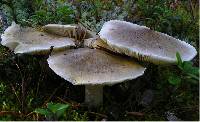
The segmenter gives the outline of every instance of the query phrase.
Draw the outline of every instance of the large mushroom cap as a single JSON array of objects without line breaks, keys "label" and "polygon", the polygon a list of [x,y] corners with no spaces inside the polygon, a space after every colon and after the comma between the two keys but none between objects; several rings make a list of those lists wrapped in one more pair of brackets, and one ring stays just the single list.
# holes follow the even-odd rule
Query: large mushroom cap
[{"label": "large mushroom cap", "polygon": [[136,78],[144,73],[145,69],[145,68],[133,61],[124,57],[113,55],[103,51],[96,49],[82,48],[78,48],[80,49],[75,49],[67,50],[63,52],[57,53],[52,54],[47,60],[50,68],[57,74],[66,80],[70,82],[75,85],[79,85],[92,84],[96,85],[99,84],[110,84],[110,85]]},{"label": "large mushroom cap", "polygon": [[107,43],[112,49],[112,51],[113,51],[137,58],[140,60],[151,62],[157,64],[162,64],[175,63],[176,61],[176,53],[179,52],[181,56],[184,61],[188,61],[192,59],[196,56],[197,53],[194,47],[183,41],[174,38],[165,34],[151,30],[145,26],[141,26],[128,22],[116,20],[112,20],[107,22],[103,25],[103,26],[99,34],[101,39]]},{"label": "large mushroom cap", "polygon": [[2,39],[1,44],[8,47],[16,53],[23,53],[40,54],[44,54],[48,52],[52,46],[55,52],[57,50],[62,50],[70,47],[75,45],[73,41],[73,39],[50,34],[43,32],[37,30],[29,27],[25,28],[21,27],[18,25],[14,23],[12,25],[5,30],[4,35],[3,33],[1,37]]}]

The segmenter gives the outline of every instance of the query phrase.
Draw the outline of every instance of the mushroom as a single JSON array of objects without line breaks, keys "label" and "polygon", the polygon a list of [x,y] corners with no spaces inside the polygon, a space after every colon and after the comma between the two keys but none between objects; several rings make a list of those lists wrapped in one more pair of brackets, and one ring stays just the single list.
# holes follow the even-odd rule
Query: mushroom
[{"label": "mushroom", "polygon": [[111,85],[136,78],[140,76],[144,73],[145,69],[145,68],[140,65],[129,58],[111,54],[102,50],[85,48],[81,48],[77,49],[72,49],[57,53],[52,53],[52,54],[47,60],[50,68],[57,74],[74,85],[85,85],[85,102],[91,107],[97,106],[102,104],[103,100],[103,86],[106,85]]},{"label": "mushroom", "polygon": [[[179,52],[183,61],[187,61],[191,60],[195,57],[197,53],[196,49],[192,46],[185,42],[162,33],[158,32],[152,30],[147,27],[138,25],[137,24],[133,24],[129,22],[117,20],[110,20],[104,24],[100,32],[99,33],[100,38],[110,50],[133,57],[137,58],[138,60],[151,62],[157,64],[172,64],[176,62],[176,53]],[[99,44],[98,42],[97,45]]]},{"label": "mushroom", "polygon": [[26,28],[21,27],[18,25],[14,23],[12,23],[12,25],[7,28],[4,32],[1,37],[2,39],[1,44],[7,47],[12,50],[16,53],[20,53],[39,54],[48,54],[48,53],[53,46],[54,51],[59,51],[64,50],[71,47],[75,47],[74,39],[50,34],[45,32],[40,31],[33,28],[28,27]]},{"label": "mushroom", "polygon": [[59,35],[61,36],[70,37],[68,38],[73,38],[75,39],[75,43],[77,47],[79,47],[83,46],[84,40],[85,39],[92,38],[96,36],[97,35],[93,32],[88,30],[83,26],[80,24],[67,25],[53,24],[47,24],[49,25],[45,25],[43,28],[46,32]]},{"label": "mushroom", "polygon": [[[75,85],[85,85],[85,102],[90,106],[97,106],[102,104],[103,100],[103,85],[110,85],[136,78],[143,74],[145,70],[145,68],[128,58],[111,54],[107,52],[96,49],[83,48],[75,49],[68,50],[66,47],[74,46],[78,47],[81,45],[74,44],[75,40],[80,41],[87,38],[96,36],[93,33],[93,35],[88,31],[83,29],[78,31],[73,31],[77,28],[76,26],[66,25],[50,24],[43,27],[46,32],[39,31],[29,27],[25,28],[21,27],[14,23],[3,33],[2,38],[2,44],[8,47],[16,53],[42,54],[46,54],[53,45],[54,47],[51,55],[47,60],[50,68],[57,74],[66,80],[70,82]],[[65,52],[60,50],[65,47]],[[83,34],[84,31],[87,34]],[[75,38],[79,36],[81,38]],[[62,31],[58,30],[61,29]],[[91,35],[87,36],[84,35]]]},{"label": "mushroom", "polygon": [[[140,61],[146,61],[158,64],[172,64],[176,62],[176,58],[175,56],[176,52],[180,53],[184,61],[191,60],[197,53],[194,47],[184,42],[162,33],[151,30],[145,26],[141,26],[124,21],[112,20],[104,24],[98,36],[96,36],[80,25],[66,25],[50,24],[43,27],[46,32],[42,32],[31,28],[23,28],[18,25],[14,24],[7,29],[2,36],[2,40],[1,44],[6,46],[13,50],[16,53],[29,53],[40,54],[41,51],[44,52],[48,51],[53,45],[54,50],[47,60],[50,68],[58,75],[75,85],[85,85],[85,102],[89,104],[89,106],[96,106],[102,104],[103,100],[103,85],[111,85],[136,78],[142,75],[146,68],[145,68],[134,61],[131,57],[135,57]],[[75,47],[79,49],[69,49],[69,47]],[[123,54],[128,56],[116,55],[118,53]],[[95,49],[89,49],[91,48],[97,48]]]}]

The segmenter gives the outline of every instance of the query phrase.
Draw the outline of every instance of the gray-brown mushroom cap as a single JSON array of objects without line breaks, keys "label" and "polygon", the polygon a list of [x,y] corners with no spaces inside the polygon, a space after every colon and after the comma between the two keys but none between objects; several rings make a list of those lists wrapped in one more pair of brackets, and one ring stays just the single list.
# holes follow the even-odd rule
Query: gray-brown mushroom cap
[{"label": "gray-brown mushroom cap", "polygon": [[13,23],[12,25],[5,30],[4,35],[3,33],[1,37],[2,39],[1,44],[7,47],[12,50],[16,53],[21,53],[40,54],[45,54],[48,52],[52,46],[54,50],[55,51],[67,49],[71,47],[75,46],[73,39],[59,36],[46,33],[29,27],[25,28]]},{"label": "gray-brown mushroom cap", "polygon": [[179,52],[183,60],[184,61],[188,61],[192,59],[196,56],[197,52],[194,47],[183,41],[174,38],[165,34],[158,32],[152,30],[144,26],[141,26],[128,22],[116,20],[113,20],[106,22],[103,26],[99,34],[101,39],[111,47],[113,51],[137,58],[140,60],[145,61],[151,62],[157,64],[164,64],[175,63],[176,61],[176,53]]},{"label": "gray-brown mushroom cap", "polygon": [[128,80],[134,79],[140,76],[144,73],[145,70],[146,69],[132,60],[124,57],[118,56],[96,49],[82,48],[78,48],[80,49],[74,49],[68,50],[61,52],[52,54],[47,60],[50,68],[57,74],[66,80],[70,82],[75,85],[95,85],[106,84],[110,85],[114,84]]},{"label": "gray-brown mushroom cap", "polygon": [[48,24],[44,26],[43,29],[47,32],[54,34],[56,34],[62,36],[73,38],[75,38],[79,40],[90,38],[94,37],[95,35],[95,33],[88,30],[86,28],[79,24],[66,25],[54,24]]}]

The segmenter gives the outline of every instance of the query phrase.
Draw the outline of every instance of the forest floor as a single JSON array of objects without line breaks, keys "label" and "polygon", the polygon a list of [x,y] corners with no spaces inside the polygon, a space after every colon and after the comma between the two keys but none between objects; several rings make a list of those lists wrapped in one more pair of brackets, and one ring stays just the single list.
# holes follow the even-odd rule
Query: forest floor
[{"label": "forest floor", "polygon": [[[103,105],[93,109],[89,109],[84,103],[84,86],[75,86],[58,76],[49,68],[45,58],[40,56],[36,56],[21,54],[16,54],[0,44],[0,120],[90,120],[123,120],[127,121],[142,120],[194,120],[199,121],[199,80],[195,80],[176,65],[170,66],[160,66],[148,64],[144,75],[136,79],[111,86],[105,86],[103,95],[104,99]],[[182,1],[174,1],[164,2],[160,0],[155,1],[151,0],[109,1],[92,1],[88,0],[78,1],[49,1],[31,0],[28,2],[25,0],[6,0],[0,4],[1,12],[5,13],[8,25],[14,20],[19,24],[23,26],[29,26],[36,27],[51,23],[69,24],[79,22],[83,24],[89,29],[98,33],[103,23],[109,20],[114,19],[124,20],[149,27],[154,30],[159,31],[188,42],[196,48],[199,55],[199,26],[198,3],[190,0]],[[190,62],[185,63],[189,65],[186,70],[199,72],[199,56],[198,55]],[[63,107],[66,109],[60,115],[49,113],[48,104],[53,104],[56,108]],[[0,32],[3,33],[3,26],[1,26]],[[195,74],[197,78],[200,75]],[[35,110],[39,110],[38,114]]]}]

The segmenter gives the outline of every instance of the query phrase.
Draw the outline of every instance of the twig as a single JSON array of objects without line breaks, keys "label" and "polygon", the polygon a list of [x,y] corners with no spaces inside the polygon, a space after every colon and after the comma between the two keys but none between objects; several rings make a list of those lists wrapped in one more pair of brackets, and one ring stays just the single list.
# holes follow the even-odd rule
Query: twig
[{"label": "twig", "polygon": [[76,109],[81,106],[80,103],[74,102],[76,101],[71,101],[71,100],[68,102],[59,97],[57,97],[57,99],[66,104],[70,104],[74,110],[75,109]]},{"label": "twig", "polygon": [[31,119],[34,121],[38,121],[39,120],[39,116],[38,113],[32,112],[28,113],[25,117],[26,118],[30,116],[31,115],[33,115]]},{"label": "twig", "polygon": [[18,64],[14,61],[13,61],[15,64],[20,74],[22,80],[21,83],[22,81],[21,88],[22,88],[21,93],[22,93],[21,100],[22,101],[21,104],[22,108],[22,112],[24,112],[25,98],[25,85],[24,78],[22,74],[21,70]]},{"label": "twig", "polygon": [[104,118],[108,118],[109,117],[103,114],[92,112],[88,112],[88,113],[96,115]]},{"label": "twig", "polygon": [[29,113],[24,117],[27,117],[31,115],[36,114],[35,112],[31,112]]},{"label": "twig", "polygon": [[59,97],[57,97],[57,99],[64,103],[69,104],[71,104],[71,102],[68,102]]},{"label": "twig", "polygon": [[9,115],[17,116],[21,116],[22,114],[23,113],[12,111],[0,111],[0,116]]},{"label": "twig", "polygon": [[129,115],[140,116],[144,116],[144,113],[138,112],[130,112],[126,111],[126,114]]}]

